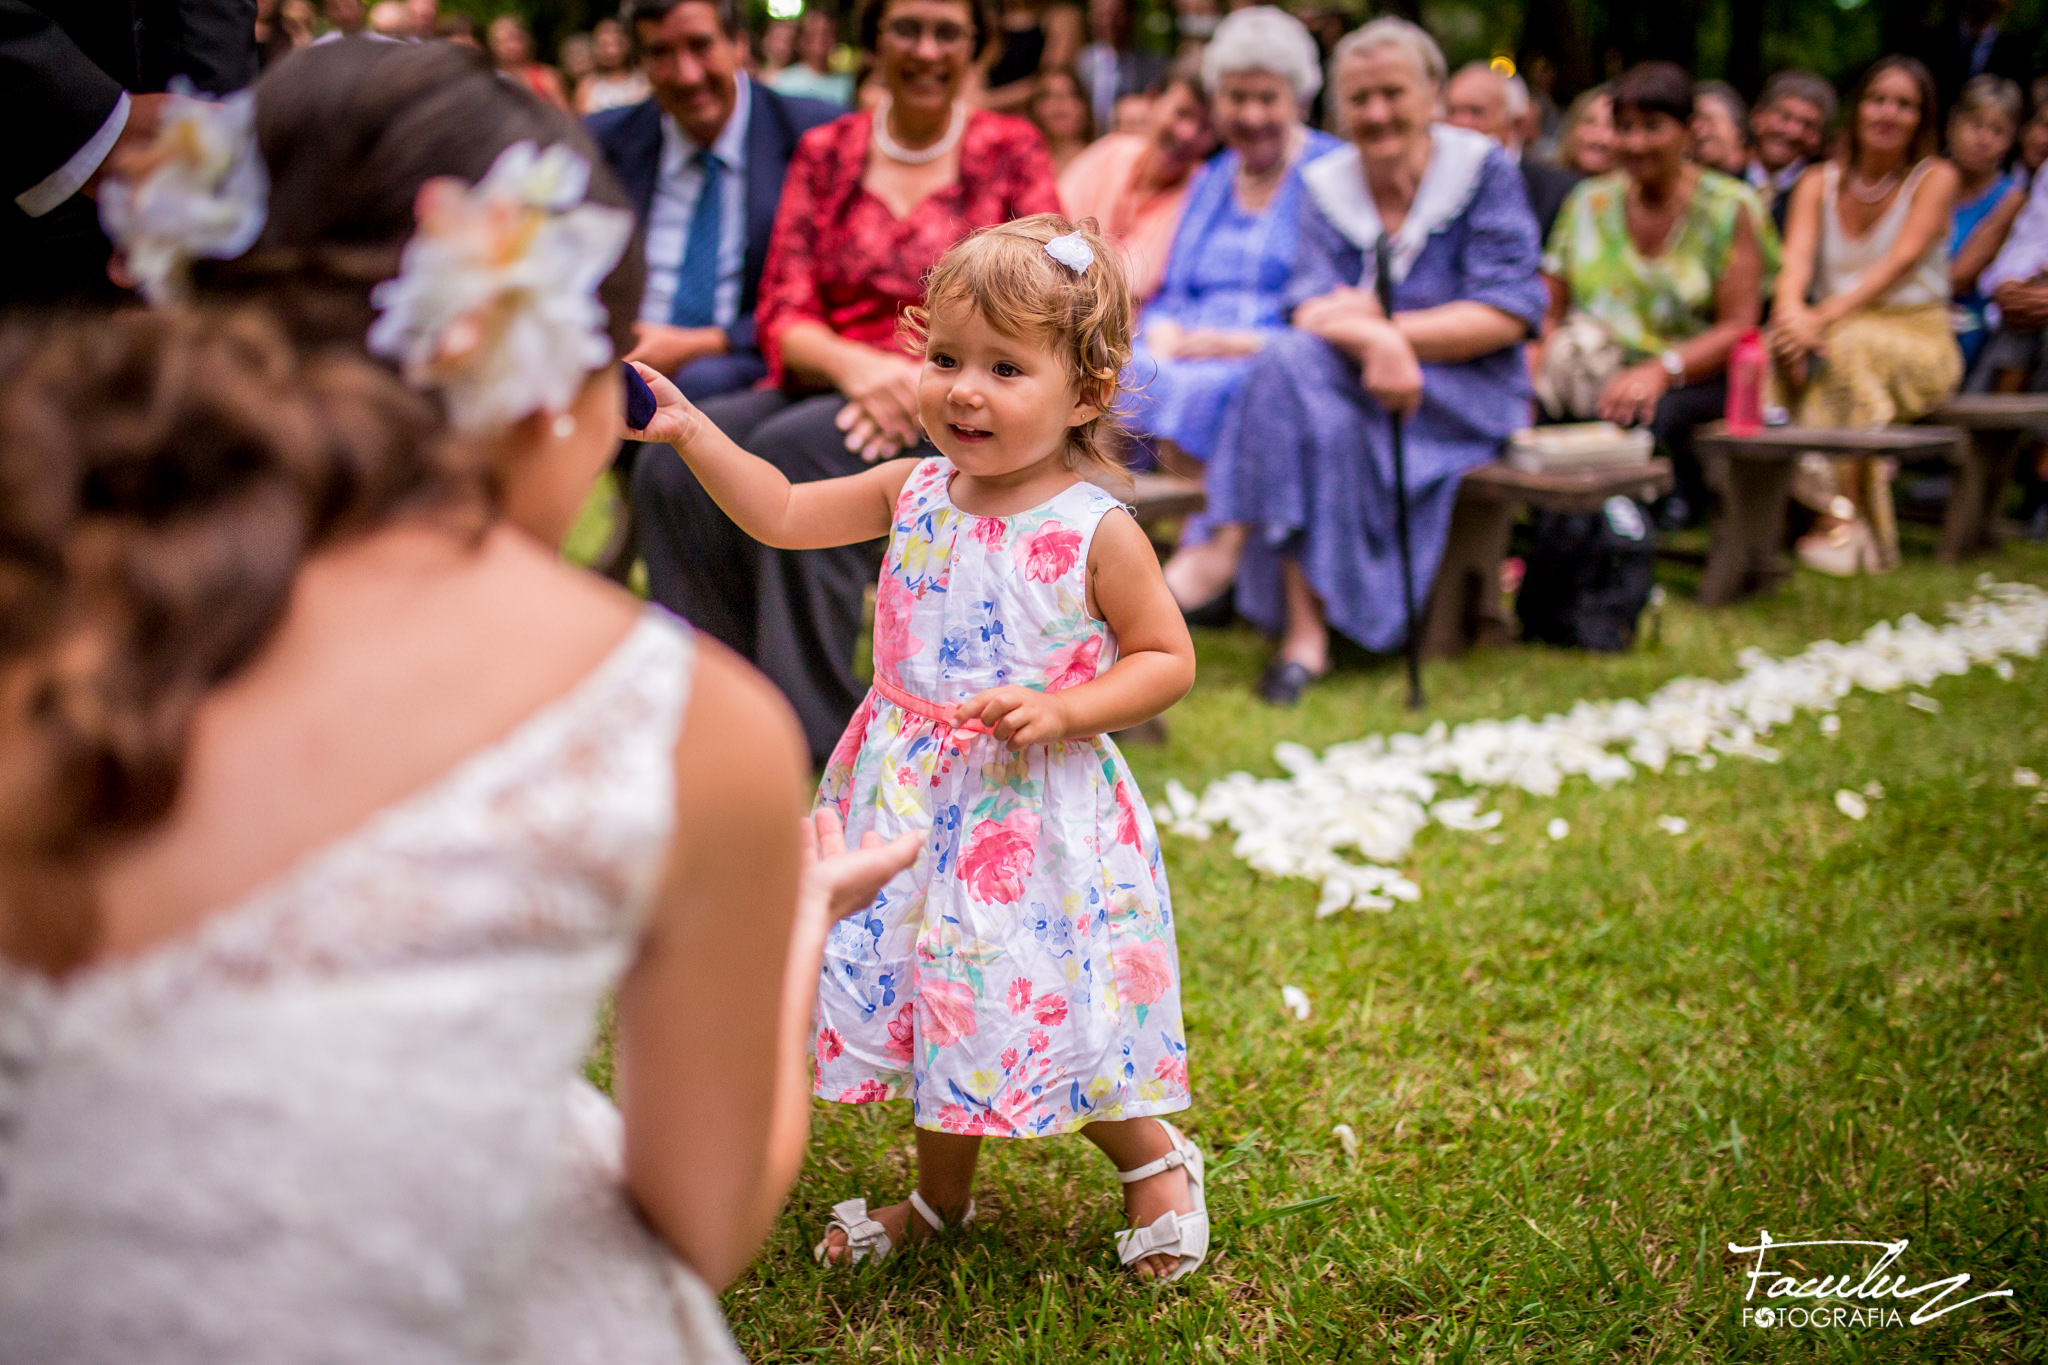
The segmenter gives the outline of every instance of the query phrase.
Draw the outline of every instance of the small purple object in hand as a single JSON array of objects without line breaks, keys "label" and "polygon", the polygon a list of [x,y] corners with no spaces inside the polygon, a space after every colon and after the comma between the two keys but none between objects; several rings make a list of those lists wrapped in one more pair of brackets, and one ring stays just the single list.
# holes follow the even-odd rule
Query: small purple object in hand
[{"label": "small purple object in hand", "polygon": [[627,428],[635,431],[644,430],[656,413],[658,406],[655,396],[650,387],[631,364],[622,362],[625,384],[625,409]]}]

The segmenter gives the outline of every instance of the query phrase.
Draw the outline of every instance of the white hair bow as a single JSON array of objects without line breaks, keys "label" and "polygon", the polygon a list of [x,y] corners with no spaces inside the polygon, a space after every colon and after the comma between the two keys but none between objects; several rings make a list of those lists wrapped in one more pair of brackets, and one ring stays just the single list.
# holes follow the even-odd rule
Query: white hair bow
[{"label": "white hair bow", "polygon": [[1083,274],[1093,265],[1095,258],[1093,251],[1079,230],[1045,242],[1044,251],[1056,261],[1066,266],[1077,274]]}]

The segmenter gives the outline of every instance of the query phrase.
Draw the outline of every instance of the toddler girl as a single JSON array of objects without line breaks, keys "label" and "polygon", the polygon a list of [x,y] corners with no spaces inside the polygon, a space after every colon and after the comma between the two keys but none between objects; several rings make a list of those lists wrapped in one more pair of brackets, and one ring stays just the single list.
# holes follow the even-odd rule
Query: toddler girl
[{"label": "toddler girl", "polygon": [[818,803],[837,807],[849,837],[927,830],[925,850],[866,910],[838,924],[827,947],[815,1033],[816,1096],[852,1104],[911,1097],[920,1177],[907,1202],[870,1213],[861,1198],[840,1203],[817,1256],[836,1262],[886,1254],[972,1217],[972,1176],[981,1139],[1083,1133],[1117,1166],[1132,1227],[1116,1237],[1120,1258],[1143,1278],[1184,1276],[1207,1254],[1201,1152],[1159,1116],[1190,1104],[1171,909],[1156,833],[1126,765],[1106,733],[1151,719],[1185,694],[1195,677],[1192,644],[1145,535],[1115,499],[1083,476],[1119,470],[1107,447],[1118,378],[1129,354],[1133,306],[1121,269],[1096,232],[1043,214],[973,234],[943,257],[911,322],[925,333],[918,417],[942,458],[888,463],[852,476],[797,485],[732,444],[653,371],[641,366],[661,405],[641,439],[673,443],[715,500],[748,534],[776,548],[818,548],[890,536],[876,603],[873,687],[828,763]]}]

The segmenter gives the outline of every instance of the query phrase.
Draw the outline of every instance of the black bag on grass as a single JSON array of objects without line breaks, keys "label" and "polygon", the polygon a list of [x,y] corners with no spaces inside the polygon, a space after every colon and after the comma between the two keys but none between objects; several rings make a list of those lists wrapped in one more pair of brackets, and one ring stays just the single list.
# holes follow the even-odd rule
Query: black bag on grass
[{"label": "black bag on grass", "polygon": [[1631,648],[1653,585],[1654,551],[1646,515],[1640,503],[1620,496],[1608,499],[1600,512],[1572,514],[1536,510],[1532,526],[1532,542],[1516,606],[1524,639],[1596,651],[1621,651]]}]

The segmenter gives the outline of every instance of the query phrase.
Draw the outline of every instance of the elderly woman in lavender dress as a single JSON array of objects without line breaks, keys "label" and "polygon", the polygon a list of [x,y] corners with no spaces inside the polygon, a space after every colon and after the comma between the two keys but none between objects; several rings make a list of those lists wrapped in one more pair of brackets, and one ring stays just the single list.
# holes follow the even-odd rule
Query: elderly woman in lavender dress
[{"label": "elderly woman in lavender dress", "polygon": [[[1384,17],[1341,41],[1331,62],[1339,116],[1353,144],[1307,167],[1299,253],[1288,290],[1294,327],[1261,347],[1217,437],[1207,475],[1214,536],[1177,554],[1169,580],[1183,604],[1213,597],[1235,578],[1239,611],[1282,640],[1259,688],[1267,700],[1288,705],[1328,669],[1330,627],[1377,652],[1400,648],[1404,633],[1392,463],[1392,422],[1402,419],[1418,609],[1440,561],[1458,484],[1465,470],[1494,458],[1509,433],[1529,420],[1530,391],[1519,344],[1537,328],[1545,308],[1536,225],[1517,166],[1484,136],[1431,121],[1446,72],[1443,55],[1426,33],[1404,20]],[[1390,238],[1394,315],[1382,316],[1374,295],[1373,244],[1384,231]]]},{"label": "elderly woman in lavender dress", "polygon": [[1219,25],[1203,56],[1202,80],[1210,93],[1215,128],[1226,149],[1195,175],[1158,294],[1145,309],[1127,375],[1133,391],[1124,415],[1130,428],[1152,439],[1165,466],[1198,477],[1225,414],[1261,345],[1285,329],[1284,293],[1295,262],[1304,194],[1300,169],[1343,144],[1302,124],[1302,115],[1322,81],[1315,42],[1297,19],[1268,5],[1234,12]]}]

